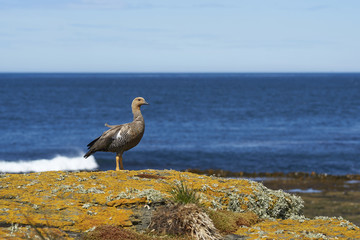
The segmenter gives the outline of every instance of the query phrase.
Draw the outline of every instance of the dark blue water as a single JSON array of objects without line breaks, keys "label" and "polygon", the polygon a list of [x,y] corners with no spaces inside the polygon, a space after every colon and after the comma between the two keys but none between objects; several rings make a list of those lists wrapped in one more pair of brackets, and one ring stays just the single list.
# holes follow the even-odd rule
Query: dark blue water
[{"label": "dark blue water", "polygon": [[[124,169],[183,169],[192,168],[255,172],[287,172],[298,171],[337,174],[360,174],[360,74],[0,74],[0,163],[0,171],[9,171],[4,163],[13,162],[12,168],[21,169],[20,160],[28,161],[42,159],[51,163],[55,156],[62,156],[68,164],[76,164],[84,153],[89,142],[106,130],[103,123],[118,124],[132,121],[130,104],[134,97],[143,96],[151,105],[142,107],[142,112],[146,122],[146,130],[140,145],[124,154]],[[95,153],[95,158],[100,170],[115,169],[115,153]],[[28,162],[34,165],[39,165],[39,162]]]}]

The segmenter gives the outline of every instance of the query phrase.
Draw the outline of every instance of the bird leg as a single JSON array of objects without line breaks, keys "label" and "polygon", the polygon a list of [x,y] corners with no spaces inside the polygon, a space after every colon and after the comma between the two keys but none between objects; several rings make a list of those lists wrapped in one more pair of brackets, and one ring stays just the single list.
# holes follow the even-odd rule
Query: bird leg
[{"label": "bird leg", "polygon": [[[122,155],[116,155],[116,171],[123,170],[124,170],[123,165],[122,159]],[[119,161],[120,163],[120,170],[119,167]]]}]

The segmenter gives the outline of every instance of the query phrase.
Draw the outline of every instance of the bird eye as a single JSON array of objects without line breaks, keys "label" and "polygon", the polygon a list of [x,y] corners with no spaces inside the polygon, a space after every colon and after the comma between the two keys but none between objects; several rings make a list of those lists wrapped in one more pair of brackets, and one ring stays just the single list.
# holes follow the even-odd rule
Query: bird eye
[{"label": "bird eye", "polygon": [[138,101],[141,101],[141,99],[138,99]]}]

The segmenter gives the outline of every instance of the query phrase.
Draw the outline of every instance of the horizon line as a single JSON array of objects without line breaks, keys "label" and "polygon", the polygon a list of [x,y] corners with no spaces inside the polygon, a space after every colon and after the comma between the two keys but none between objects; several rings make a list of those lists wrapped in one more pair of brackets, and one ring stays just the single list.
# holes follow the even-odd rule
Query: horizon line
[{"label": "horizon line", "polygon": [[269,71],[248,71],[250,72],[244,71],[221,71],[217,72],[195,71],[184,72],[180,71],[168,71],[170,72],[162,71],[153,71],[155,72],[149,71],[139,72],[125,71],[121,72],[121,71],[117,72],[109,71],[88,71],[90,72],[82,71],[47,71],[43,72],[33,71],[8,71],[10,72],[4,71],[5,72],[0,71],[0,74],[360,74],[360,71],[273,71],[275,72]]}]

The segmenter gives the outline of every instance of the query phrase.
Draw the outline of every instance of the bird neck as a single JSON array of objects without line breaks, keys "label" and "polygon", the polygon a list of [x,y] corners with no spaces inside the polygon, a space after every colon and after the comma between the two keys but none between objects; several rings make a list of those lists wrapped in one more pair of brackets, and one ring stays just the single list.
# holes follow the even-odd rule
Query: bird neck
[{"label": "bird neck", "polygon": [[139,120],[143,120],[143,117],[141,113],[140,108],[139,106],[133,106],[132,109],[133,114],[134,118],[133,117],[134,121]]}]

